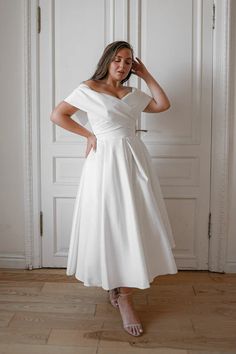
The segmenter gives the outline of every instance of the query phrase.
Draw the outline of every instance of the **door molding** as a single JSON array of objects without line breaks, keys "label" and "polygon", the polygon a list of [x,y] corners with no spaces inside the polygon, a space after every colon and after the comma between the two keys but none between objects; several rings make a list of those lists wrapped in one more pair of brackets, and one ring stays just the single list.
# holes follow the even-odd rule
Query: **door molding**
[{"label": "door molding", "polygon": [[24,145],[24,187],[25,223],[25,265],[26,269],[41,268],[41,244],[39,216],[40,216],[40,145],[39,112],[39,105],[40,101],[39,92],[39,77],[38,73],[39,67],[39,48],[37,16],[38,0],[24,0],[24,78],[25,100]]},{"label": "door molding", "polygon": [[[213,85],[212,108],[212,144],[211,193],[212,235],[209,246],[209,271],[224,272],[226,263],[227,229],[228,181],[229,156],[228,158],[229,134],[229,122],[230,118],[229,111],[229,89],[230,68],[229,64],[230,36],[230,18],[231,0],[214,0],[216,7],[216,21],[213,36]],[[30,269],[35,268],[39,268],[42,266],[41,257],[40,216],[40,150],[39,107],[39,42],[37,30],[37,14],[38,0],[24,0],[25,31],[24,40],[24,47],[25,55],[24,59],[25,79],[25,123],[24,127],[25,139],[25,154],[24,158],[25,168],[25,173],[24,177],[25,185],[25,237],[26,267]]]},{"label": "door molding", "polygon": [[230,100],[230,78],[231,74],[230,69],[230,28],[231,20],[230,16],[231,10],[231,0],[215,0],[216,10],[216,19],[213,37],[213,80],[212,113],[212,150],[211,173],[211,231],[212,237],[210,238],[209,251],[209,270],[220,272],[224,272],[226,265],[226,255],[228,231],[228,194],[229,148],[229,142]]}]

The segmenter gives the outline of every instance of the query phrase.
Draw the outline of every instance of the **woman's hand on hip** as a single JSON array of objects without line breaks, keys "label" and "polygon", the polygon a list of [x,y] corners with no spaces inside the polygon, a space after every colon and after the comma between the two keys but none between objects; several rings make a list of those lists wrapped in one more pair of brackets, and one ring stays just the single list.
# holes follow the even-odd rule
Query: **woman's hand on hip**
[{"label": "woman's hand on hip", "polygon": [[96,147],[97,139],[96,137],[92,132],[91,135],[90,134],[87,138],[87,145],[85,157],[87,157],[93,147],[94,151],[96,151]]}]

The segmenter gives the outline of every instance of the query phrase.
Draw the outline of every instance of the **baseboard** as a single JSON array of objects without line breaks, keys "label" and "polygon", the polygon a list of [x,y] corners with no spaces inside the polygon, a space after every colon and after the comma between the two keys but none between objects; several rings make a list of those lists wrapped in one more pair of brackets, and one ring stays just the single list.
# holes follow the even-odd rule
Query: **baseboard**
[{"label": "baseboard", "polygon": [[229,262],[231,261],[227,262],[226,262],[224,270],[225,273],[236,273],[236,263],[235,261]]},{"label": "baseboard", "polygon": [[24,255],[14,254],[0,254],[0,268],[10,268],[25,269],[26,267],[26,262],[25,257]]}]

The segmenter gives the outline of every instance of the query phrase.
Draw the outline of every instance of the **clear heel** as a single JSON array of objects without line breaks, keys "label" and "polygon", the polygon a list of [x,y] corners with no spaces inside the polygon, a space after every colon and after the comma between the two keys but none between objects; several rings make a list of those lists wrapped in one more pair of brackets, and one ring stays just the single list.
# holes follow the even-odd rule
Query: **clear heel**
[{"label": "clear heel", "polygon": [[119,308],[118,302],[117,301],[119,294],[118,288],[113,288],[115,289],[108,290],[109,298],[110,301],[113,307],[118,308]]}]

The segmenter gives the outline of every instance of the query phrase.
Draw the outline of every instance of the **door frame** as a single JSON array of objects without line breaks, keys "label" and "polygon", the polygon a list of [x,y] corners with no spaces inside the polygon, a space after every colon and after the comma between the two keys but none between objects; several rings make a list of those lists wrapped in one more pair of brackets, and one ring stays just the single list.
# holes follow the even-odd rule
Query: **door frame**
[{"label": "door frame", "polygon": [[[213,74],[212,115],[212,148],[211,171],[211,232],[212,236],[209,240],[209,271],[216,272],[224,272],[226,265],[227,234],[228,196],[229,145],[230,99],[230,79],[232,67],[230,67],[230,26],[231,0],[214,0],[216,15],[215,28],[213,34]],[[24,178],[25,194],[25,241],[26,269],[42,268],[42,239],[40,235],[40,220],[41,200],[40,177],[40,131],[39,127],[40,121],[39,109],[40,105],[39,88],[39,40],[37,15],[39,0],[24,0],[24,54],[25,113],[24,135],[25,153],[24,158],[25,170]],[[236,262],[234,270],[231,265],[231,271],[236,271]]]},{"label": "door frame", "polygon": [[[213,34],[213,74],[212,113],[212,147],[211,170],[211,199],[210,203],[211,209],[211,236],[209,246],[209,270],[212,271],[222,272],[227,271],[227,258],[228,222],[229,180],[228,182],[229,171],[229,138],[230,116],[230,88],[230,80],[233,70],[233,66],[230,66],[230,43],[231,35],[230,31],[231,25],[231,15],[232,0],[215,0],[215,28]],[[231,271],[236,271],[236,262],[235,268],[231,267]]]}]

